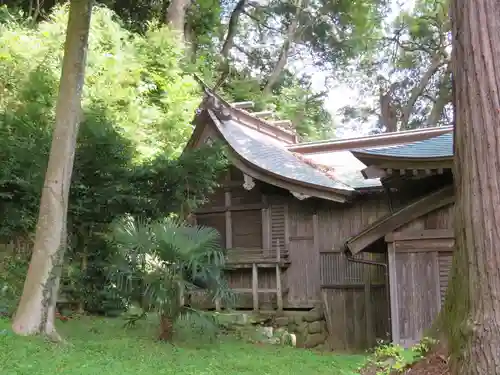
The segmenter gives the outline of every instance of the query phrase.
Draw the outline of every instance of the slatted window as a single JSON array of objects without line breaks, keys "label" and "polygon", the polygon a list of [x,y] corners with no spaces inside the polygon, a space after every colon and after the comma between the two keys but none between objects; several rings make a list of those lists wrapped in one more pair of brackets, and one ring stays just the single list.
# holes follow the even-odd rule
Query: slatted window
[{"label": "slatted window", "polygon": [[271,241],[272,249],[275,250],[279,247],[283,253],[286,245],[285,231],[285,227],[286,223],[285,219],[286,209],[285,204],[275,204],[270,206],[271,233]]},{"label": "slatted window", "polygon": [[216,229],[220,235],[220,243],[223,248],[225,248],[226,242],[226,235],[225,214],[223,213],[212,213],[208,214],[198,214],[196,217],[197,225],[209,227]]},{"label": "slatted window", "polygon": [[262,210],[248,210],[246,211],[231,211],[232,229],[232,246],[235,248],[262,248]]},{"label": "slatted window", "polygon": [[439,276],[440,288],[441,302],[443,305],[445,297],[450,275],[452,263],[452,252],[439,252]]}]

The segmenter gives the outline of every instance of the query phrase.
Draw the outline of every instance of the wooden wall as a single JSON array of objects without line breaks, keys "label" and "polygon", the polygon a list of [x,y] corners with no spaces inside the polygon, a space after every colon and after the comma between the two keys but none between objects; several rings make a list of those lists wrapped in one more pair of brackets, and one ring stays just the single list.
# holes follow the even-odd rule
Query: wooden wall
[{"label": "wooden wall", "polygon": [[441,307],[446,292],[454,247],[452,205],[425,215],[401,228],[392,234],[387,236],[389,265],[392,326],[393,342],[409,347],[419,341],[431,326]]},{"label": "wooden wall", "polygon": [[[322,295],[322,300],[327,311],[327,322],[330,334],[329,341],[334,349],[356,350],[369,348],[376,344],[376,339],[386,339],[390,330],[389,323],[389,302],[386,287],[386,267],[352,262],[345,256],[343,246],[346,239],[357,234],[368,225],[388,214],[390,210],[386,197],[382,194],[377,194],[363,199],[349,206],[339,205],[331,205],[318,211],[319,230],[320,272]],[[386,263],[385,254],[374,254],[364,253],[353,258]]]},{"label": "wooden wall", "polygon": [[[389,331],[389,304],[386,287],[386,266],[355,263],[348,260],[344,253],[343,245],[347,238],[357,234],[370,224],[390,212],[388,202],[384,194],[368,196],[348,205],[313,199],[299,200],[287,191],[256,182],[256,186],[250,191],[242,190],[243,175],[236,170],[232,170],[221,191],[215,193],[208,204],[197,213],[198,222],[215,227],[222,232],[225,244],[230,254],[234,247],[258,248],[260,243],[261,257],[274,258],[278,247],[284,264],[282,270],[283,305],[285,309],[309,309],[319,304],[326,306],[330,331],[330,343],[337,349],[364,349],[374,345],[376,339],[386,339]],[[241,267],[228,271],[230,287],[248,291],[241,293],[236,307],[242,309],[252,309],[252,296],[249,292],[252,285],[252,270],[248,267]],[[264,310],[277,308],[276,292],[276,270],[261,268],[259,272],[259,307]],[[386,263],[383,246],[379,255],[362,254],[358,258]],[[253,261],[247,248],[248,263]],[[247,205],[255,205],[251,211]]]}]

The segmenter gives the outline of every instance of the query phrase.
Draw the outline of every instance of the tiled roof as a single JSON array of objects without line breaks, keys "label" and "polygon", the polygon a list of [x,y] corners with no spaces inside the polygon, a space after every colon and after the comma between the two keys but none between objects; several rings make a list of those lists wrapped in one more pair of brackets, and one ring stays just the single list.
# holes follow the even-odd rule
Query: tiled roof
[{"label": "tiled roof", "polygon": [[453,157],[453,133],[450,132],[428,139],[405,144],[394,145],[382,147],[352,150],[355,152],[377,156],[399,157],[406,158],[434,158]]},{"label": "tiled roof", "polygon": [[346,150],[334,151],[302,155],[303,158],[306,158],[320,165],[325,165],[331,168],[334,172],[334,177],[338,180],[350,186],[355,189],[364,189],[378,187],[382,186],[379,179],[365,179],[361,171],[367,166],[354,157],[350,151]]},{"label": "tiled roof", "polygon": [[346,191],[354,191],[352,187],[328,175],[323,171],[306,162],[295,156],[292,152],[288,151],[282,143],[256,130],[243,125],[234,120],[227,120],[225,121],[216,122],[216,125],[223,136],[229,144],[239,155],[252,164],[265,170],[288,179],[337,190]]}]

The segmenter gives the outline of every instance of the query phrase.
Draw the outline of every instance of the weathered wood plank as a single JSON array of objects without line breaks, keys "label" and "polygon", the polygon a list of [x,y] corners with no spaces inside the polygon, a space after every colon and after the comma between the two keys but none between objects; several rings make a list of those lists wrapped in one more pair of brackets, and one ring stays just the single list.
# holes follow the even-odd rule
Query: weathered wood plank
[{"label": "weathered wood plank", "polygon": [[386,234],[394,231],[398,228],[424,215],[437,209],[453,203],[454,199],[453,190],[453,186],[447,186],[412,203],[374,223],[366,228],[361,233],[347,241],[346,245],[352,254],[357,254],[371,244],[380,238],[383,238]]},{"label": "weathered wood plank", "polygon": [[252,266],[252,290],[253,304],[253,308],[254,312],[259,310],[259,305],[258,284],[258,268],[257,264],[254,263]]},{"label": "weathered wood plank", "polygon": [[398,282],[396,266],[396,253],[395,249],[394,244],[388,244],[388,267],[389,277],[390,291],[391,311],[391,323],[392,341],[396,344],[400,342],[400,330],[399,313],[398,286]]},{"label": "weathered wood plank", "polygon": [[437,239],[454,239],[454,234],[453,230],[447,229],[426,229],[428,230],[407,231],[391,233],[385,236],[385,242],[406,241],[416,240]]}]

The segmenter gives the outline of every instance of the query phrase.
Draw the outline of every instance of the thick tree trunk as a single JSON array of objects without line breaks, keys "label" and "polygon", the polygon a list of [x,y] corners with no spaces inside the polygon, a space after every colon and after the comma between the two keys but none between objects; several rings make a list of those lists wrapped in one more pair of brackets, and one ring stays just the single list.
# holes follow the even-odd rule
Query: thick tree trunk
[{"label": "thick tree trunk", "polygon": [[185,40],[184,30],[186,19],[186,12],[188,7],[190,3],[190,0],[171,0],[166,12],[165,23],[170,26],[171,29],[177,32],[182,34],[182,40]]},{"label": "thick tree trunk", "polygon": [[500,45],[497,40],[500,33],[500,2],[493,0],[474,1],[466,0],[453,0],[451,6],[453,45],[452,71],[454,76],[455,120],[455,161],[456,209],[455,222],[456,250],[450,285],[445,306],[443,322],[452,356],[452,373],[463,375],[500,375],[500,184],[499,180],[500,164],[500,86]]},{"label": "thick tree trunk", "polygon": [[81,98],[84,79],[84,72],[92,6],[92,0],[71,0],[60,86],[56,110],[56,121],[41,200],[33,252],[22,295],[13,323],[13,329],[16,333],[24,335],[39,334],[46,334],[56,339],[57,335],[54,325],[55,310],[61,270],[66,244],[66,223],[68,204],[68,198],[81,110]]}]

